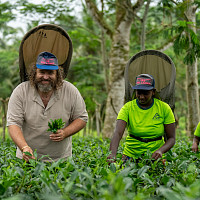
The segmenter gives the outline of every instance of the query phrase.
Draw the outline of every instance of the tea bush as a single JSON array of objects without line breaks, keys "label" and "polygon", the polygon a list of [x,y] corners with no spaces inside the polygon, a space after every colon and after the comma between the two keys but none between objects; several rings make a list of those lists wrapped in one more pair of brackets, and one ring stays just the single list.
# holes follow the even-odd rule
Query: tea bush
[{"label": "tea bush", "polygon": [[148,152],[139,163],[127,163],[125,167],[121,162],[121,155],[123,148],[123,140],[121,143],[118,152],[116,164],[107,165],[106,159],[109,153],[109,146],[110,140],[104,140],[99,138],[89,137],[83,137],[73,136],[73,157],[65,161],[61,159],[59,161],[51,163],[45,163],[38,160],[31,160],[29,164],[15,157],[15,146],[12,141],[8,140],[0,145],[0,199],[13,200],[56,200],[77,200],[81,199],[118,200],[128,200],[157,199],[184,200],[200,199],[200,154],[191,152],[191,142],[180,140],[177,141],[174,147],[170,152],[166,153],[166,161],[165,165],[160,161],[153,162],[150,158],[152,154]]}]

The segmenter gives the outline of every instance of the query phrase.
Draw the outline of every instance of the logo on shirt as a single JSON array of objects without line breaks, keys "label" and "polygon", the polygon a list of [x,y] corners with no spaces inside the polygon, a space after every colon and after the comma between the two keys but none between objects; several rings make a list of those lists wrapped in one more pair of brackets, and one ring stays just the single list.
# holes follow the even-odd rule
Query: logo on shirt
[{"label": "logo on shirt", "polygon": [[152,119],[160,119],[160,116],[157,112]]}]

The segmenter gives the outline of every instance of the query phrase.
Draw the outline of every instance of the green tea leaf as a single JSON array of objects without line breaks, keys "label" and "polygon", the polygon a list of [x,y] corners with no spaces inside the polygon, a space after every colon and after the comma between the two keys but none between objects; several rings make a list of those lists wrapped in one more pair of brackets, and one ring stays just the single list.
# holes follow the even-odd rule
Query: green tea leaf
[{"label": "green tea leaf", "polygon": [[59,119],[52,120],[51,118],[49,123],[48,121],[48,125],[49,129],[46,131],[49,131],[55,133],[56,133],[58,129],[62,129],[64,127],[65,123],[66,122],[63,122],[61,118]]}]

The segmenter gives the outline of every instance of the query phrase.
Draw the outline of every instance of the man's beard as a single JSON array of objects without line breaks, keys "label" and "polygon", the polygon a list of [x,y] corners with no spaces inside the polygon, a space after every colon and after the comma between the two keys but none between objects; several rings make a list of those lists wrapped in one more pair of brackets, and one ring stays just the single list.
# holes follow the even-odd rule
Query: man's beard
[{"label": "man's beard", "polygon": [[51,91],[55,88],[55,82],[51,80],[47,80],[49,81],[49,84],[44,84],[40,83],[44,80],[38,79],[40,80],[36,79],[35,82],[35,84],[39,91],[40,90],[42,92],[47,93]]},{"label": "man's beard", "polygon": [[41,84],[43,83],[38,83],[37,85],[38,89],[42,92],[47,93],[53,89],[51,88],[53,88],[51,84],[45,85]]}]

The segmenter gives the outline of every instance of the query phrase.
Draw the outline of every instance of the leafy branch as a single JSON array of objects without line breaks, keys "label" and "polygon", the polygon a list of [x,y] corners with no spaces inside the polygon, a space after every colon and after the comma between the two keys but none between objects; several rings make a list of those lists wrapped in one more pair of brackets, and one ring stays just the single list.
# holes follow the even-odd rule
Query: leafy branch
[{"label": "leafy branch", "polygon": [[58,129],[62,129],[64,127],[65,123],[66,122],[63,122],[61,118],[59,119],[55,119],[54,122],[51,118],[50,121],[52,122],[48,122],[49,129],[46,131],[52,131],[50,132],[56,133]]},{"label": "leafy branch", "polygon": [[194,25],[194,23],[193,22],[183,21],[178,21],[176,26],[174,26],[170,29],[168,29],[172,34],[173,35],[174,33],[178,35],[177,36],[174,42],[174,52],[178,55],[179,55],[185,51],[186,52],[186,56],[184,58],[184,63],[188,64],[192,64],[196,61],[194,60],[200,57],[200,44],[198,36],[194,31],[192,28]]}]

